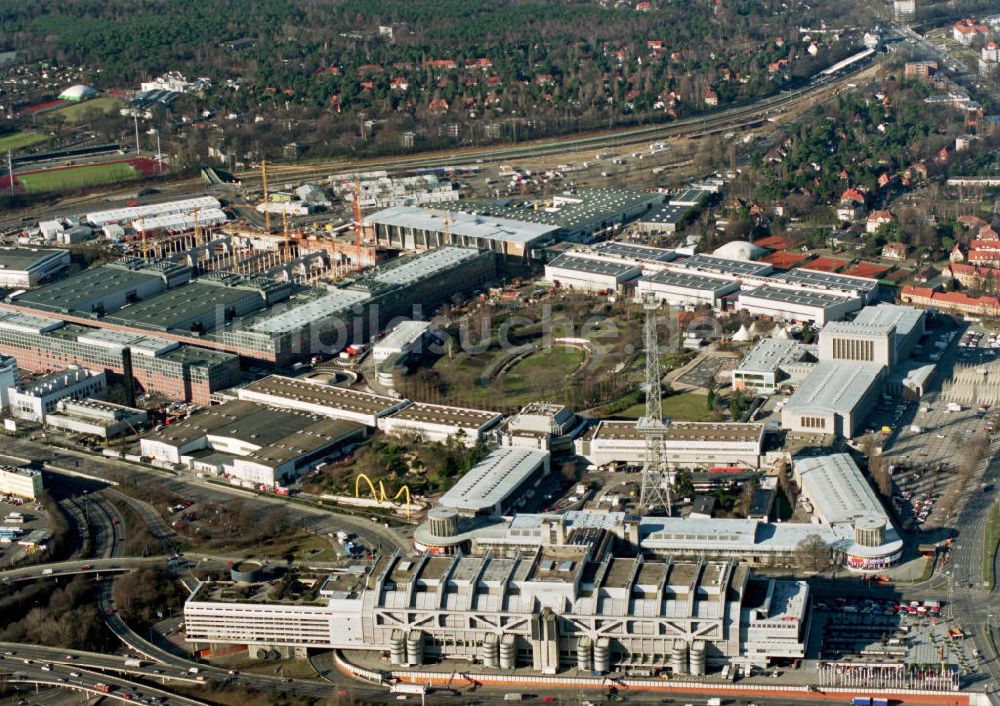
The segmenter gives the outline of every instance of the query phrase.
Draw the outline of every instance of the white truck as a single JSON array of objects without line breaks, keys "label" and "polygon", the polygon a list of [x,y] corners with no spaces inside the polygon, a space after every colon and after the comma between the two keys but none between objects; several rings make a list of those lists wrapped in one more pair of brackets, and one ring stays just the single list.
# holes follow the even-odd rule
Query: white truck
[{"label": "white truck", "polygon": [[957,412],[962,411],[963,407],[959,404],[954,402],[949,402],[946,407],[949,412]]},{"label": "white truck", "polygon": [[129,668],[140,668],[144,665],[141,659],[135,658],[129,658],[125,660],[124,665]]}]

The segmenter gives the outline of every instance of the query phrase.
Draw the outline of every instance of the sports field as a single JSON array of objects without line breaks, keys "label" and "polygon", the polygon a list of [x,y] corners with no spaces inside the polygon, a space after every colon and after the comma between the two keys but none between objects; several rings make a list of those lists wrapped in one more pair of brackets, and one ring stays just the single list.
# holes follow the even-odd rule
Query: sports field
[{"label": "sports field", "polygon": [[32,193],[64,190],[109,184],[138,178],[141,174],[128,162],[114,162],[114,163],[90,165],[43,171],[16,175],[17,182],[21,190],[26,193]]},{"label": "sports field", "polygon": [[88,111],[95,111],[101,114],[118,108],[123,104],[123,100],[116,97],[107,96],[77,103],[72,103],[53,112],[63,117],[66,121],[72,123],[80,121]]},{"label": "sports field", "polygon": [[26,147],[44,142],[49,139],[46,135],[29,131],[22,131],[0,136],[0,152],[5,154],[9,150],[17,151]]}]

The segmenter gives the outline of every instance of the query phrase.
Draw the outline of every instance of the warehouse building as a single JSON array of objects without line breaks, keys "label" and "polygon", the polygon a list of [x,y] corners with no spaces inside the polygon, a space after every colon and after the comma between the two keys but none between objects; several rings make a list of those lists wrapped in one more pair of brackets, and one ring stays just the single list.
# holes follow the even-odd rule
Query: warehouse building
[{"label": "warehouse building", "polygon": [[467,204],[468,209],[484,216],[504,218],[556,229],[555,240],[582,243],[596,242],[619,230],[621,226],[647,213],[663,203],[664,196],[658,193],[626,188],[600,188],[579,190],[547,197],[545,201],[516,202],[508,200]]},{"label": "warehouse building", "polygon": [[229,220],[227,215],[219,208],[205,208],[190,212],[167,213],[135,219],[131,223],[132,229],[138,234],[148,234],[160,232],[170,232],[177,233],[193,231],[196,226],[206,228],[225,224]]},{"label": "warehouse building", "polygon": [[[688,422],[668,421],[664,441],[665,458],[669,468],[707,468],[718,466],[758,469],[763,454],[764,428],[762,424]],[[646,438],[638,430],[635,422],[600,420],[575,441],[575,453],[592,467],[642,467],[645,458]]]},{"label": "warehouse building", "polygon": [[25,289],[32,288],[68,268],[70,263],[70,255],[68,250],[50,249],[12,248],[0,248],[0,288],[11,289]]},{"label": "warehouse building", "polygon": [[67,278],[9,298],[10,305],[44,314],[75,315],[90,318],[97,318],[119,310],[125,306],[148,299],[169,289],[188,283],[193,275],[189,267],[165,261],[145,262],[137,258],[101,265],[84,271]]},{"label": "warehouse building", "polygon": [[818,291],[825,291],[852,296],[860,296],[867,305],[876,299],[878,294],[878,281],[873,279],[808,269],[808,267],[796,268],[775,276],[774,279],[787,284]]},{"label": "warehouse building", "polygon": [[779,339],[767,338],[759,341],[743,358],[732,371],[732,385],[734,390],[748,390],[758,394],[768,395],[776,393],[782,386],[797,387],[815,368],[819,358],[819,346],[788,339]]},{"label": "warehouse building", "polygon": [[148,421],[148,415],[145,410],[137,409],[101,400],[85,399],[83,400],[63,400],[58,403],[55,412],[47,415],[45,422],[47,426],[61,429],[68,432],[96,437],[107,440],[127,432],[138,433],[137,429]]},{"label": "warehouse building", "polygon": [[583,532],[563,545],[544,547],[516,558],[456,555],[452,557],[381,555],[371,564],[354,566],[320,579],[317,600],[305,601],[299,593],[276,601],[268,583],[237,586],[227,582],[201,582],[184,607],[187,640],[199,648],[239,643],[253,650],[308,648],[386,652],[393,667],[418,666],[433,661],[477,662],[484,670],[524,668],[538,674],[555,674],[567,668],[600,675],[634,668],[700,676],[725,664],[768,664],[774,660],[802,658],[809,627],[809,590],[806,583],[753,577],[749,568],[728,562],[671,562],[618,556]]},{"label": "warehouse building", "polygon": [[373,344],[371,350],[373,359],[377,363],[383,363],[393,355],[401,358],[414,354],[421,354],[425,349],[425,345],[429,343],[434,339],[437,332],[429,321],[401,321],[383,337]]},{"label": "warehouse building", "polygon": [[645,273],[659,271],[668,263],[677,259],[677,254],[671,250],[633,243],[618,241],[607,241],[573,253],[583,256],[589,255],[610,261],[614,261],[641,267]]},{"label": "warehouse building", "polygon": [[696,254],[671,264],[668,269],[680,271],[694,272],[734,280],[745,286],[763,285],[771,281],[769,277],[773,271],[772,265],[742,259],[738,259],[702,254]]},{"label": "warehouse building", "polygon": [[546,264],[544,278],[555,285],[571,289],[612,293],[620,292],[626,285],[642,276],[642,269],[638,266],[602,259],[578,256],[574,254],[563,254]]},{"label": "warehouse building", "polygon": [[417,437],[424,440],[444,443],[455,442],[471,447],[485,441],[489,431],[494,429],[504,417],[498,413],[480,410],[414,402],[407,406],[377,420],[379,430],[389,435]]},{"label": "warehouse building", "polygon": [[174,341],[133,333],[91,328],[54,319],[0,310],[0,353],[15,357],[20,368],[34,372],[45,372],[74,365],[101,371],[110,376],[124,376],[125,367],[124,350],[130,349],[132,374],[140,390],[162,394],[172,399],[209,404],[213,392],[233,386],[240,382],[239,360],[235,355],[181,344]]},{"label": "warehouse building", "polygon": [[221,209],[221,205],[217,198],[207,196],[153,204],[149,204],[87,213],[83,220],[95,226],[100,227],[110,224],[117,224],[130,223],[142,219],[174,214],[190,214],[197,210]]},{"label": "warehouse building", "polygon": [[484,287],[496,277],[496,258],[493,253],[455,247],[443,247],[431,251],[399,258],[365,272],[354,281],[343,283],[348,289],[368,293],[372,304],[365,313],[362,330],[368,334],[383,330],[392,320],[400,317],[416,319],[423,318],[423,312],[432,310],[457,294],[465,294]]},{"label": "warehouse building", "polygon": [[508,257],[526,259],[537,259],[542,248],[555,242],[556,226],[455,211],[438,211],[412,206],[398,206],[379,211],[364,218],[364,227],[374,233],[376,246],[412,251],[419,251],[451,246],[471,248],[493,252]]},{"label": "warehouse building", "polygon": [[637,232],[648,234],[674,234],[678,228],[682,224],[694,214],[695,208],[689,205],[675,204],[666,204],[651,210],[639,217],[633,225]]},{"label": "warehouse building", "polygon": [[96,373],[76,366],[72,366],[29,381],[19,383],[7,391],[12,416],[18,419],[43,423],[48,415],[56,411],[57,405],[61,400],[68,399],[78,400],[102,396],[106,390],[106,378],[103,372]]},{"label": "warehouse building", "polygon": [[211,472],[226,476],[243,485],[272,487],[296,479],[312,464],[348,443],[366,438],[367,430],[359,424],[303,412],[277,408],[242,400],[238,400],[206,408],[189,418],[145,435],[140,442],[141,454],[159,463]]},{"label": "warehouse building", "polygon": [[814,370],[787,401],[781,412],[782,427],[795,432],[807,432],[852,437],[859,432],[866,418],[874,408],[884,385],[887,369],[883,364],[846,360],[821,360]]},{"label": "warehouse building", "polygon": [[174,332],[184,335],[209,333],[222,328],[239,317],[258,312],[270,305],[288,298],[290,285],[262,277],[248,278],[227,273],[210,273],[183,286],[170,289],[135,303],[103,318],[102,323],[128,328],[165,333]]},{"label": "warehouse building", "polygon": [[659,301],[669,305],[689,309],[699,306],[707,305],[720,310],[724,297],[739,291],[740,287],[738,282],[720,277],[703,274],[697,271],[688,271],[677,269],[667,269],[645,276],[636,285],[637,297],[641,298],[650,293]]},{"label": "warehouse building", "polygon": [[379,418],[392,414],[408,405],[409,401],[326,384],[319,381],[275,375],[271,375],[239,389],[237,394],[239,399],[282,409],[286,409],[353,422],[373,428],[377,426]]},{"label": "warehouse building", "polygon": [[741,292],[737,301],[737,307],[747,311],[755,316],[767,316],[780,321],[811,322],[818,326],[823,326],[829,321],[836,321],[842,319],[848,314],[861,308],[864,304],[862,297],[795,287],[782,286],[771,284]]},{"label": "warehouse building", "polygon": [[545,451],[514,447],[501,447],[494,450],[468,472],[439,499],[440,507],[453,509],[461,516],[489,516],[506,514],[510,510],[526,501],[525,493],[539,482],[550,470],[549,453]]}]

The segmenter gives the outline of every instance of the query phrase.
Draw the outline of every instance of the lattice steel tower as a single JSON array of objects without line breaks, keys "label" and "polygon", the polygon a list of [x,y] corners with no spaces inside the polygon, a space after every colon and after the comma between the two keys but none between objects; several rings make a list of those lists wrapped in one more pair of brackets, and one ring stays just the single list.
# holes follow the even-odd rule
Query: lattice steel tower
[{"label": "lattice steel tower", "polygon": [[666,425],[663,420],[660,360],[657,327],[657,301],[651,294],[647,294],[642,302],[646,314],[644,336],[646,358],[645,381],[646,403],[644,416],[637,421],[637,429],[645,438],[645,454],[642,474],[639,510],[644,515],[662,507],[668,517],[672,513],[672,504],[670,479],[667,469],[665,446]]}]

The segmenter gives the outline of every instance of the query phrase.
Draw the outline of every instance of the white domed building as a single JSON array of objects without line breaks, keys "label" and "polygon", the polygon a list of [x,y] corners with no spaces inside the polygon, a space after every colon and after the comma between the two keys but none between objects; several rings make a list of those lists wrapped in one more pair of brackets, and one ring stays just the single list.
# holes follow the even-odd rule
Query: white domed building
[{"label": "white domed building", "polygon": [[748,241],[732,241],[717,248],[713,253],[714,256],[728,259],[748,261],[767,253],[765,249],[755,246]]},{"label": "white domed building", "polygon": [[61,100],[76,102],[81,102],[92,98],[97,95],[97,91],[92,87],[81,84],[77,84],[66,89],[57,97]]}]

